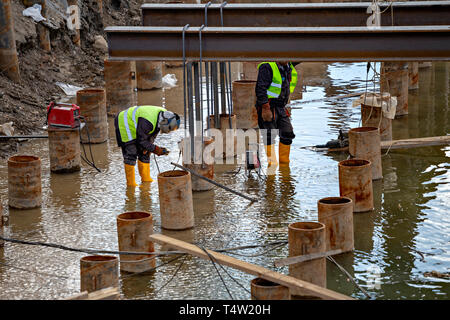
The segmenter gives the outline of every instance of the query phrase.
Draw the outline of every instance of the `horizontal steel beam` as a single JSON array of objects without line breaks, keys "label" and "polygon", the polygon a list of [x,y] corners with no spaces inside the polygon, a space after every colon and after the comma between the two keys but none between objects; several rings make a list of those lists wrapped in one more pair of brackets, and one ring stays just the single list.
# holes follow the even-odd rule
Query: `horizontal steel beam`
[{"label": "horizontal steel beam", "polygon": [[[417,61],[450,60],[450,26],[423,26],[419,27],[382,27],[378,29],[370,29],[366,27],[272,28],[204,28],[202,32],[202,56],[205,61],[281,61],[285,60],[296,61],[339,61],[343,62],[372,61]],[[105,29],[108,39],[110,58],[118,60],[183,60],[182,34],[183,27],[109,27]],[[185,38],[186,59],[199,61],[199,27],[186,29]]]},{"label": "horizontal steel beam", "polygon": [[[368,18],[373,14],[366,12],[372,2],[347,3],[303,3],[267,4],[228,4],[223,7],[223,26],[228,27],[303,27],[366,26]],[[206,25],[210,27],[221,27],[220,4],[213,4],[208,7],[206,24],[205,23],[205,4],[145,4],[141,7],[143,26],[183,26],[187,24],[194,26]],[[381,18],[381,26],[410,26],[433,25],[450,25],[450,1],[415,1],[411,2],[392,2],[392,14],[388,3],[380,4]]]}]

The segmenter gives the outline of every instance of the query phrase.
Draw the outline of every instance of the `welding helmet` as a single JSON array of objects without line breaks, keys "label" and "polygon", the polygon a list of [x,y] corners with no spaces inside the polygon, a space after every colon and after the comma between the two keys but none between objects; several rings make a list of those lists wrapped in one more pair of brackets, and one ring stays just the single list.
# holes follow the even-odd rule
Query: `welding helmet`
[{"label": "welding helmet", "polygon": [[170,132],[178,129],[180,125],[180,118],[177,114],[170,111],[162,111],[160,114],[159,120],[158,124],[162,133],[168,133]]}]

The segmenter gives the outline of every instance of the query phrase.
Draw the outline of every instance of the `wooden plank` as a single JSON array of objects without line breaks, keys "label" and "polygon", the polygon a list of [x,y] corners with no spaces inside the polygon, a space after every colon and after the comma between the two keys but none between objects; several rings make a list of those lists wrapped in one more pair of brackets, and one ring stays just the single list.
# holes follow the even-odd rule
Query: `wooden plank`
[{"label": "wooden plank", "polygon": [[151,234],[150,240],[163,245],[169,245],[179,250],[198,257],[208,260],[210,260],[209,254],[220,264],[234,268],[255,276],[277,283],[292,289],[296,289],[300,288],[309,292],[312,296],[316,296],[328,300],[354,300],[350,297],[318,286],[308,282],[304,281],[267,269],[263,267],[248,263],[226,255],[209,250],[206,250],[208,254],[200,248],[195,245],[182,241],[160,234]]},{"label": "wooden plank", "polygon": [[342,249],[336,249],[338,250],[333,250],[325,252],[319,253],[314,253],[305,255],[295,256],[277,260],[274,263],[275,266],[278,267],[286,266],[294,264],[308,261],[329,256],[336,255],[342,253]]},{"label": "wooden plank", "polygon": [[117,287],[109,287],[104,289],[98,290],[94,292],[89,293],[86,291],[76,294],[65,299],[66,300],[116,300],[118,299],[120,295],[119,290]]},{"label": "wooden plank", "polygon": [[[387,141],[381,141],[381,149],[384,150],[393,149],[410,148],[431,146],[444,145],[450,145],[450,135],[446,136],[440,136],[420,138],[407,139]],[[324,149],[324,151],[331,152],[341,152],[348,151],[349,147],[343,147],[345,148]],[[318,149],[319,151],[322,149]]]},{"label": "wooden plank", "polygon": [[83,292],[76,294],[67,298],[64,299],[66,300],[87,300],[88,298],[88,293],[87,291],[83,291]]},{"label": "wooden plank", "polygon": [[89,293],[88,301],[89,300],[116,300],[120,297],[119,290],[117,287],[110,287],[108,288],[103,289],[93,292]]},{"label": "wooden plank", "polygon": [[426,146],[445,145],[450,145],[450,135],[446,136],[440,136],[420,138],[408,139],[388,141],[381,141],[381,149],[394,149],[405,148],[422,147]]}]

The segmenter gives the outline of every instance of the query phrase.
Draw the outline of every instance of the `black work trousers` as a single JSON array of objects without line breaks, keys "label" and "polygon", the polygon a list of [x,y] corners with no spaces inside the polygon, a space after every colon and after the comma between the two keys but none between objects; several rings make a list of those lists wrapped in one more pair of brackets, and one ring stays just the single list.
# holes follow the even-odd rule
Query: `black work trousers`
[{"label": "black work trousers", "polygon": [[262,132],[263,141],[264,145],[270,145],[274,144],[276,136],[274,129],[277,129],[278,133],[280,137],[280,142],[286,145],[291,145],[292,141],[295,137],[292,124],[289,116],[284,104],[280,104],[270,101],[270,104],[273,115],[273,120],[269,122],[263,121],[261,114],[262,110],[261,106],[257,106],[258,121],[258,125],[260,129],[264,129],[266,130],[261,130]]},{"label": "black work trousers", "polygon": [[134,140],[124,143],[121,140],[121,138],[118,123],[118,116],[115,119],[115,126],[116,140],[119,147],[121,147],[124,160],[124,163],[130,165],[135,165],[137,159],[144,163],[150,163],[150,152],[143,148],[139,146],[137,142],[138,141]]}]

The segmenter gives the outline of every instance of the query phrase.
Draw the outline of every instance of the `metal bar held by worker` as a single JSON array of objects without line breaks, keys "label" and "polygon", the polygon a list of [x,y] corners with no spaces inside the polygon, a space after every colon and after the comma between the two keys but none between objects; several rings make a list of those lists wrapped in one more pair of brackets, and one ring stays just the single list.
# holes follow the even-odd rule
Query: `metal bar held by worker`
[{"label": "metal bar held by worker", "polygon": [[189,172],[193,175],[194,175],[219,187],[233,193],[246,199],[252,202],[257,202],[258,200],[257,198],[253,198],[242,193],[234,190],[228,187],[218,183],[215,181],[205,177],[201,175],[190,169],[176,163],[171,162],[171,164],[181,169]]}]

